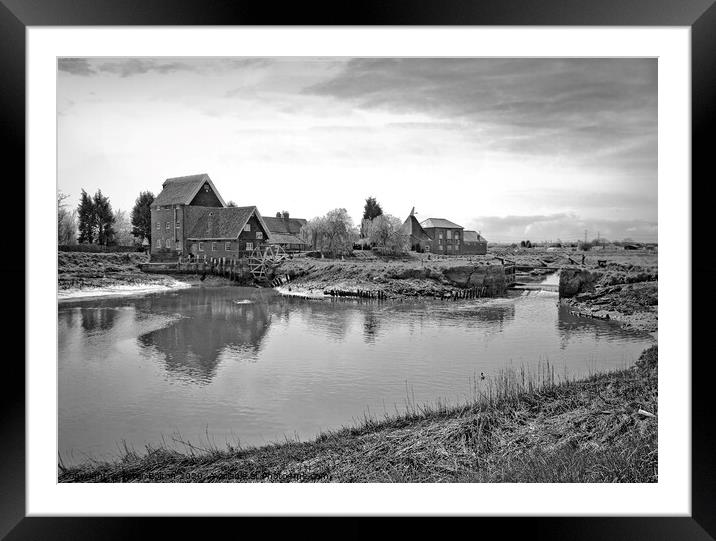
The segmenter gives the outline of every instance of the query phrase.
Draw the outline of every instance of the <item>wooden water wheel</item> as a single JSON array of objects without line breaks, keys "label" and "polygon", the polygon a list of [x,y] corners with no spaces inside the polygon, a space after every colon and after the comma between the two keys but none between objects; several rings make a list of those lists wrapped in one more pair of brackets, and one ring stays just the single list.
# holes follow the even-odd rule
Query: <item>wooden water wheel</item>
[{"label": "wooden water wheel", "polygon": [[255,279],[260,280],[268,279],[273,275],[274,271],[287,257],[285,250],[281,246],[275,245],[266,245],[255,247],[249,256],[248,260],[250,271]]}]

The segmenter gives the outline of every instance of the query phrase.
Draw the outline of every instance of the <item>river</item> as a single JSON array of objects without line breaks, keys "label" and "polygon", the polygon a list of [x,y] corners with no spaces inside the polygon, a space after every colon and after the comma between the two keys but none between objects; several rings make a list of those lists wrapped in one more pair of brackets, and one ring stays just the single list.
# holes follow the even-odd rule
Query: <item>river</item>
[{"label": "river", "polygon": [[404,410],[406,403],[462,402],[471,396],[474,384],[484,385],[506,368],[537,370],[548,361],[560,377],[575,378],[599,371],[622,368],[633,363],[652,340],[648,334],[622,329],[617,323],[573,317],[567,308],[558,305],[557,293],[538,291],[515,293],[506,298],[465,301],[412,301],[320,300],[282,296],[268,289],[228,287],[198,287],[136,296],[64,301],[58,307],[59,346],[58,375],[59,453],[66,464],[117,457],[123,442],[141,452],[145,445],[167,444],[183,451],[184,446],[174,440],[188,440],[199,446],[232,444],[257,445],[293,438],[308,439],[323,430],[349,425],[367,415],[379,416]]}]

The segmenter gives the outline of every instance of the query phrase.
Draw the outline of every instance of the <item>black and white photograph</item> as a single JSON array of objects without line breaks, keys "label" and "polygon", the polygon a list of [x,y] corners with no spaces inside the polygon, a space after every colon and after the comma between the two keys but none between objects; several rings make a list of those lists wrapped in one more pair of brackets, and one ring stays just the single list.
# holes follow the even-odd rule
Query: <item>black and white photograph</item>
[{"label": "black and white photograph", "polygon": [[659,483],[658,332],[658,59],[653,57],[61,57],[57,58],[57,480],[61,483]]}]

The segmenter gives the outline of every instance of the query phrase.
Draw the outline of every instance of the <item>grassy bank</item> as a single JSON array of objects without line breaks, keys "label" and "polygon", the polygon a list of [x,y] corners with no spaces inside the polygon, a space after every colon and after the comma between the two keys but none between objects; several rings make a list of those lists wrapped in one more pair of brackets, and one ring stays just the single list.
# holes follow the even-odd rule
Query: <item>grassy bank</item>
[{"label": "grassy bank", "polygon": [[634,367],[581,380],[557,382],[553,369],[545,365],[537,374],[509,371],[475,385],[473,401],[460,407],[441,406],[419,407],[409,402],[406,413],[377,420],[366,418],[360,425],[325,433],[311,442],[288,442],[255,448],[188,448],[183,452],[160,447],[141,454],[130,452],[115,462],[93,462],[70,468],[60,467],[59,482],[657,482],[657,347],[646,350]]},{"label": "grassy bank", "polygon": [[294,277],[290,287],[313,294],[331,290],[381,292],[385,298],[428,297],[448,296],[471,287],[483,288],[486,296],[504,295],[505,279],[500,260],[490,256],[452,257],[440,257],[412,253],[399,257],[382,257],[369,252],[355,251],[353,256],[343,260],[300,257],[285,261],[278,270],[278,274],[289,274]]}]

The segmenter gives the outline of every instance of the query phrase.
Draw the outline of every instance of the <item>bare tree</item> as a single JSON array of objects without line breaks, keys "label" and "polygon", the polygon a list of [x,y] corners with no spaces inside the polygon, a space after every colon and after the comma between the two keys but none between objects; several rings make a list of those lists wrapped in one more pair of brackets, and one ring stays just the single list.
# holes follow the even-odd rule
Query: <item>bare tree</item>
[{"label": "bare tree", "polygon": [[57,223],[58,245],[62,245],[75,244],[77,231],[76,214],[76,210],[69,210],[65,201],[71,196],[60,191],[57,192]]},{"label": "bare tree", "polygon": [[114,239],[118,245],[125,246],[130,246],[134,244],[135,240],[133,234],[133,228],[130,220],[125,211],[118,208],[114,213],[114,222],[113,226],[115,231]]},{"label": "bare tree", "polygon": [[363,230],[371,243],[373,243],[381,249],[399,253],[406,252],[409,248],[409,236],[405,234],[401,231],[402,223],[400,219],[394,216],[390,215],[381,214],[370,220],[363,220]]},{"label": "bare tree", "polygon": [[316,217],[303,226],[300,233],[303,239],[314,249],[320,251],[323,256],[327,252],[333,257],[345,254],[351,253],[353,242],[358,238],[358,233],[346,209],[340,208],[329,211],[324,217]]}]

